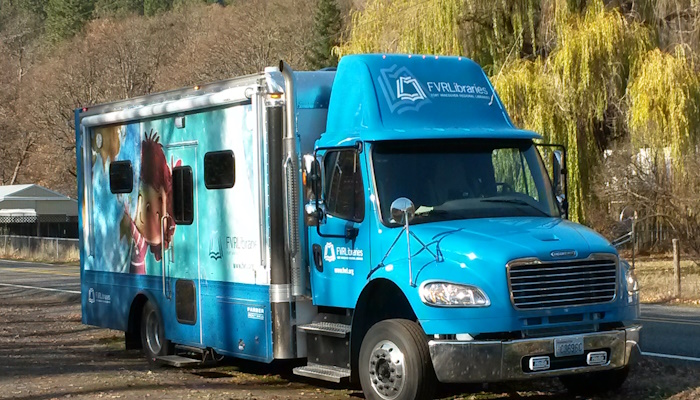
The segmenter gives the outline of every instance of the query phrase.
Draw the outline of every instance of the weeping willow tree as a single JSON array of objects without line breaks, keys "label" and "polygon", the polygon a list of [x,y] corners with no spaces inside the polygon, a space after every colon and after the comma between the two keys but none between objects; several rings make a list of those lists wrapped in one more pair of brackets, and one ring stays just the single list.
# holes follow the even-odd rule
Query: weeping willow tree
[{"label": "weeping willow tree", "polygon": [[461,0],[398,0],[394,1],[368,0],[363,10],[352,12],[350,38],[346,38],[334,50],[339,57],[347,54],[381,52],[396,52],[445,55],[446,54],[462,54],[462,46],[459,40],[458,24],[462,4]]},{"label": "weeping willow tree", "polygon": [[700,140],[700,79],[692,64],[688,60],[682,46],[677,46],[674,56],[656,49],[645,54],[639,66],[635,71],[633,79],[628,90],[628,100],[629,104],[628,121],[631,142],[636,149],[647,148],[653,152],[663,154],[663,149],[669,148],[676,178],[682,181],[685,174],[683,167],[685,158],[698,152],[698,147]]},{"label": "weeping willow tree", "polygon": [[537,34],[540,21],[540,0],[521,0],[517,1],[507,0],[488,1],[478,0],[463,1],[462,17],[460,21],[460,33],[464,54],[478,62],[490,74],[497,73],[508,61],[536,54],[547,45],[541,42]]},{"label": "weeping willow tree", "polygon": [[624,116],[621,100],[626,90],[630,69],[634,67],[640,56],[652,46],[652,37],[648,29],[636,23],[630,23],[616,10],[606,10],[599,1],[589,6],[584,15],[563,12],[558,15],[556,28],[557,43],[547,60],[540,58],[534,61],[519,60],[508,65],[502,75],[494,78],[496,88],[517,125],[542,133],[546,141],[566,144],[569,150],[567,166],[570,182],[570,212],[572,219],[582,221],[586,218],[584,203],[589,200],[591,171],[600,159],[602,152],[611,141],[624,134]]},{"label": "weeping willow tree", "polygon": [[368,0],[362,9],[352,11],[349,33],[334,50],[337,55],[372,52],[395,52],[448,55],[466,55],[481,64],[489,74],[498,70],[509,59],[515,59],[524,54],[533,54],[542,47],[536,34],[539,17],[540,0],[499,0],[487,2],[480,0],[397,0],[393,1],[379,0]]}]

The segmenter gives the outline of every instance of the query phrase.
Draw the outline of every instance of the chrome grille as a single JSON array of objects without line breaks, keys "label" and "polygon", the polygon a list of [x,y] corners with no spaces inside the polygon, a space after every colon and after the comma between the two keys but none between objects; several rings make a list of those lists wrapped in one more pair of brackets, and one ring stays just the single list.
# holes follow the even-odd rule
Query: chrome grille
[{"label": "chrome grille", "polygon": [[535,309],[595,304],[609,302],[614,300],[617,286],[617,257],[610,255],[594,256],[586,259],[550,262],[545,262],[535,259],[514,260],[508,264],[507,270],[512,303],[516,309]]}]

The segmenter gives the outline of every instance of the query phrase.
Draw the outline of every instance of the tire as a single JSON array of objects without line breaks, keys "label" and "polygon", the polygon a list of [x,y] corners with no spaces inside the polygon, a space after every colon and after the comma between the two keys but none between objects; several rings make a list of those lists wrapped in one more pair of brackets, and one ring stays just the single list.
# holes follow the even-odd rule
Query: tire
[{"label": "tire", "polygon": [[431,399],[437,382],[429,352],[428,344],[422,329],[416,322],[402,319],[392,319],[379,322],[370,328],[363,340],[360,348],[358,373],[363,391],[367,399],[376,400],[400,400]]},{"label": "tire", "polygon": [[160,313],[157,307],[150,301],[144,305],[141,322],[141,334],[142,348],[145,356],[150,364],[155,364],[157,357],[171,354],[172,347],[170,341],[165,338],[165,333],[163,321]]},{"label": "tire", "polygon": [[559,378],[562,383],[570,393],[585,395],[600,394],[616,390],[625,382],[629,372],[629,367],[625,367],[621,369],[604,371],[575,375],[563,376]]}]

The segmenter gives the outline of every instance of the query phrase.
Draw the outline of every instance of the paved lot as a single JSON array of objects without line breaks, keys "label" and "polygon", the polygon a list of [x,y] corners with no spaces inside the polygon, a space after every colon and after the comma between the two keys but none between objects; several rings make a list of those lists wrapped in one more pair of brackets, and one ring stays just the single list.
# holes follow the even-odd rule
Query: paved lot
[{"label": "paved lot", "polygon": [[[687,360],[700,362],[700,347],[696,344],[700,335],[700,308],[653,305],[642,305],[642,322],[644,326],[641,335],[641,348],[644,353],[654,357],[660,357],[670,359]],[[15,289],[15,290],[28,289],[61,293],[76,294],[80,292],[80,283],[79,268],[75,266],[58,266],[54,265],[0,260],[0,288]]]},{"label": "paved lot", "polygon": [[643,326],[641,337],[641,347],[644,353],[650,356],[700,363],[700,308],[675,306],[643,305],[641,322]]},{"label": "paved lot", "polygon": [[[362,398],[362,393],[353,386],[330,386],[292,376],[289,364],[269,365],[232,360],[222,365],[187,369],[175,369],[149,366],[138,351],[124,351],[123,333],[82,325],[80,319],[78,267],[0,261],[0,398],[35,399],[74,398],[125,398],[129,399],[156,398],[269,399]],[[700,363],[682,362],[656,357],[644,357],[619,392],[602,395],[599,399],[656,398],[691,399],[700,398]],[[653,353],[685,354],[696,355],[693,341],[697,339],[697,314],[694,310],[678,309],[671,313],[666,308],[643,307],[643,315],[648,329],[643,335],[643,350]],[[440,387],[440,396],[449,398],[484,399],[517,398],[546,399],[572,398],[555,379],[499,384]]]},{"label": "paved lot", "polygon": [[78,266],[44,264],[14,261],[0,260],[0,287],[20,289],[34,289],[40,291],[52,291],[68,293],[79,294],[80,288],[80,272]]}]

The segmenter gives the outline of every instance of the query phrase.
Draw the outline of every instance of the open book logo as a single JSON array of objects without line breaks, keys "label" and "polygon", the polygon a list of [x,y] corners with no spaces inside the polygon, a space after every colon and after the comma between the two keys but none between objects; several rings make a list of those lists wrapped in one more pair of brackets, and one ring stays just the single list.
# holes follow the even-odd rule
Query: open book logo
[{"label": "open book logo", "polygon": [[328,242],[327,242],[324,249],[324,260],[328,262],[333,262],[336,260],[336,256],[334,247],[332,243]]},{"label": "open book logo", "polygon": [[403,100],[407,100],[415,102],[421,100],[426,99],[426,96],[416,78],[411,77],[407,76],[402,76],[397,79],[396,83],[397,89],[397,98]]},{"label": "open book logo", "polygon": [[223,254],[222,253],[221,239],[217,232],[214,232],[210,238],[209,249],[209,257],[214,260],[218,260],[222,258]]},{"label": "open book logo", "polygon": [[423,106],[431,102],[426,95],[423,87],[418,79],[405,67],[399,67],[394,64],[391,68],[380,69],[380,75],[378,79],[378,83],[391,112],[401,114],[407,111],[417,111]]}]

